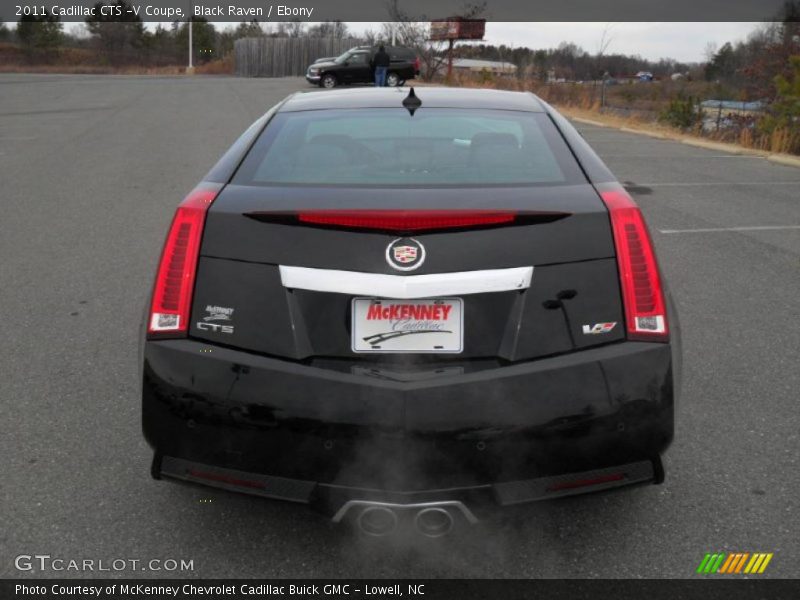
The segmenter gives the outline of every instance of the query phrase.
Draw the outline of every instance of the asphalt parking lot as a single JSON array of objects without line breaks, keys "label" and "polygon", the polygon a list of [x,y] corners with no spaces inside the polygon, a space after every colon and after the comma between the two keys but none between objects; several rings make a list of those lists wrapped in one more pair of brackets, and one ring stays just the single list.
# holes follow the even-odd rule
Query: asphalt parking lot
[{"label": "asphalt parking lot", "polygon": [[800,560],[800,275],[800,170],[754,157],[733,155],[586,125],[578,127],[621,180],[630,185],[647,216],[680,312],[684,349],[684,382],[675,442],[666,456],[666,484],[519,507],[437,544],[405,536],[366,542],[301,506],[151,480],[148,472],[151,454],[140,433],[136,329],[168,223],[179,200],[250,123],[288,93],[309,88],[302,79],[177,78],[0,74],[0,301],[5,349],[0,356],[0,576],[86,576],[92,573],[15,570],[14,556],[39,553],[67,559],[193,559],[193,572],[110,572],[100,576],[300,577],[691,577],[706,551],[773,552],[774,557],[764,576],[797,577]]}]

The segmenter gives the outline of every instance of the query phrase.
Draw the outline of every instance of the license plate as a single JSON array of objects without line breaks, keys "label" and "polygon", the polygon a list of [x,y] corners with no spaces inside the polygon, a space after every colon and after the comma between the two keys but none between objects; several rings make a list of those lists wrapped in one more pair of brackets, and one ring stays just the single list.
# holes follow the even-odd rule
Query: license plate
[{"label": "license plate", "polygon": [[352,351],[362,353],[460,353],[463,349],[463,300],[458,298],[415,300],[380,300],[369,298],[355,298],[352,302]]}]

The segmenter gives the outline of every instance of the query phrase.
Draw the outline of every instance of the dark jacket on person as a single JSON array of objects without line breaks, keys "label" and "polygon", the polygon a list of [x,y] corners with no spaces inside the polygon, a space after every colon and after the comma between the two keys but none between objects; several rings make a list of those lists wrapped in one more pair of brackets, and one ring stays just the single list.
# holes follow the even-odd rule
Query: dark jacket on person
[{"label": "dark jacket on person", "polygon": [[391,62],[389,54],[385,50],[383,51],[379,50],[374,56],[372,60],[372,64],[373,68],[380,67],[389,67]]}]

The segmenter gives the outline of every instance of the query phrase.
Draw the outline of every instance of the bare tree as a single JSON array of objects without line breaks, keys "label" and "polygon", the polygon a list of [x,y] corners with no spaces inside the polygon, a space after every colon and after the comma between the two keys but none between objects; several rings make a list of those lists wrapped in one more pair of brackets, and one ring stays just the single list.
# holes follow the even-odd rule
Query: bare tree
[{"label": "bare tree", "polygon": [[613,40],[613,35],[610,35],[615,23],[606,23],[606,24],[602,32],[601,37],[598,44],[597,57],[600,58],[605,54]]},{"label": "bare tree", "polygon": [[279,22],[274,35],[276,37],[290,37],[295,38],[302,37],[304,33],[304,23],[298,20],[291,20],[293,21]]},{"label": "bare tree", "polygon": [[[445,50],[448,45],[448,41],[431,41],[430,36],[430,19],[423,14],[412,15],[400,6],[400,0],[387,0],[386,5],[391,24],[384,24],[381,36],[391,40],[391,33],[393,28],[397,41],[403,45],[414,49],[420,60],[423,79],[430,80],[441,70],[442,66],[447,60],[447,55]],[[459,16],[466,19],[474,19],[481,18],[486,12],[486,2],[463,3]]]},{"label": "bare tree", "polygon": [[307,31],[307,35],[311,37],[324,37],[343,38],[348,37],[349,34],[347,25],[341,21],[324,21],[310,27]]},{"label": "bare tree", "polygon": [[379,38],[379,33],[372,29],[368,29],[362,33],[360,37],[364,40],[364,45],[374,46]]}]

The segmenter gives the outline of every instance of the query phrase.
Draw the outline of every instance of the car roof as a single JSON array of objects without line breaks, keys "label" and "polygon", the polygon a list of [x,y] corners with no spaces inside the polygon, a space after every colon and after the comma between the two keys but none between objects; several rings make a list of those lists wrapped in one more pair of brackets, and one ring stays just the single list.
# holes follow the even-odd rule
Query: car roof
[{"label": "car roof", "polygon": [[[468,108],[538,112],[546,111],[536,96],[531,93],[484,89],[440,87],[426,87],[414,87],[415,94],[422,101],[422,107],[437,108]],[[393,108],[402,106],[402,101],[409,93],[410,87],[384,88],[371,88],[365,88],[302,92],[289,97],[280,107],[279,112],[294,112],[312,110],[325,110],[359,108]]]},{"label": "car roof", "polygon": [[393,46],[389,44],[383,44],[377,43],[374,45],[363,45],[354,47],[349,50],[354,51],[360,50],[362,51],[378,49],[382,44],[386,50],[392,49],[393,50],[401,50],[411,52],[414,50],[408,47],[399,45]]}]

